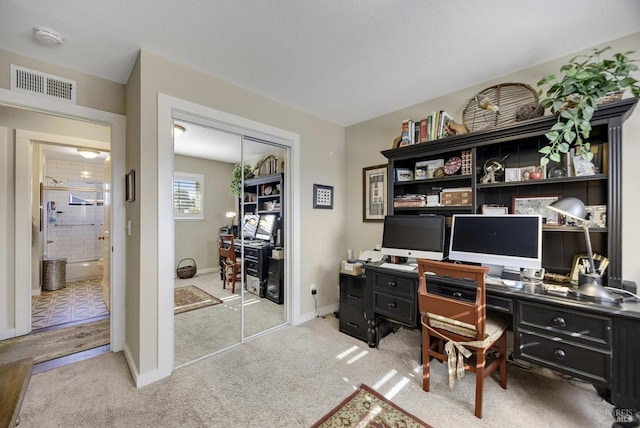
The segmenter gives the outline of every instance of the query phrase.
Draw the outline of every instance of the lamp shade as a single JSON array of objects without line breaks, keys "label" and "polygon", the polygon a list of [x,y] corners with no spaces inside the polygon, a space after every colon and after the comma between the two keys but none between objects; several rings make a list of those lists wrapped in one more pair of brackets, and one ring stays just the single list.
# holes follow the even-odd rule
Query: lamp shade
[{"label": "lamp shade", "polygon": [[100,152],[95,150],[82,148],[80,148],[76,150],[81,156],[87,159],[93,159],[97,157],[100,153]]},{"label": "lamp shade", "polygon": [[583,202],[579,199],[575,197],[568,197],[557,200],[547,207],[565,216],[567,216],[580,221],[584,221],[587,214],[585,206]]}]

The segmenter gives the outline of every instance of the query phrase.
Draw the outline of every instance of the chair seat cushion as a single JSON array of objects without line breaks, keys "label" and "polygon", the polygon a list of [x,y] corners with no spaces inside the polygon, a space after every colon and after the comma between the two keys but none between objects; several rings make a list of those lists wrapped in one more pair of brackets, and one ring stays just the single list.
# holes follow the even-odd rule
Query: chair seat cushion
[{"label": "chair seat cushion", "polygon": [[[477,331],[473,325],[445,317],[434,314],[427,314],[430,326],[437,329],[446,330],[473,339],[477,339]],[[490,316],[486,318],[485,329],[485,336],[481,341],[479,347],[493,342],[498,339],[507,328],[507,323],[503,318]]]}]

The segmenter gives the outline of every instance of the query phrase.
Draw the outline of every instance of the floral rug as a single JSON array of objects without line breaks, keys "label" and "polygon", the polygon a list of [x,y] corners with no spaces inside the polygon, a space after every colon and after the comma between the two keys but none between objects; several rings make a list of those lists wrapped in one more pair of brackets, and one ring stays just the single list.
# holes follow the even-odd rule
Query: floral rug
[{"label": "floral rug", "polygon": [[423,427],[431,428],[429,425],[399,407],[368,386],[361,383],[359,388],[336,407],[312,426],[312,428],[347,427],[357,427],[361,428],[370,427],[384,428],[389,427]]},{"label": "floral rug", "polygon": [[193,285],[189,285],[184,287],[175,288],[174,293],[174,314],[178,314],[197,309],[222,303],[223,301],[213,296],[201,289]]}]

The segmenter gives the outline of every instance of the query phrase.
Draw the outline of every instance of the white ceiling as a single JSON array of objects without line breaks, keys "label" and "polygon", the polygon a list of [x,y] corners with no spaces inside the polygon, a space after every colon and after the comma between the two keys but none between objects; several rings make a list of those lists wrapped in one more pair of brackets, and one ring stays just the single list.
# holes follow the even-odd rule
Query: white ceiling
[{"label": "white ceiling", "polygon": [[[640,0],[538,0],[534,1],[488,0],[483,1],[387,0],[133,0],[84,1],[70,0],[0,0],[0,48],[118,82],[126,83],[138,52],[141,48],[343,126],[350,125],[601,43],[640,31]],[[33,26],[45,26],[60,32],[66,42],[61,46],[46,46],[33,39]]]}]

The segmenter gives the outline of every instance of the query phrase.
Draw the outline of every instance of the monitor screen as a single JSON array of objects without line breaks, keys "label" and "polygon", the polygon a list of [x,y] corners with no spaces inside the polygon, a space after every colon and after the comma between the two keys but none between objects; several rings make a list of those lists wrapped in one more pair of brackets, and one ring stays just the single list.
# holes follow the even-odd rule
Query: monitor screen
[{"label": "monitor screen", "polygon": [[542,217],[537,215],[454,215],[452,221],[449,254],[449,260],[477,263],[490,267],[490,273],[500,276],[503,268],[540,268],[542,263]]},{"label": "monitor screen", "polygon": [[256,231],[255,237],[258,239],[270,241],[273,235],[273,232],[276,221],[277,218],[275,214],[261,214],[259,220]]},{"label": "monitor screen", "polygon": [[385,216],[381,252],[386,255],[413,258],[423,258],[435,260],[442,260],[444,251],[444,239],[445,217],[438,215],[394,215],[396,216]]},{"label": "monitor screen", "polygon": [[259,216],[250,214],[244,214],[243,218],[242,227],[242,239],[254,239],[255,237],[257,227],[259,220]]}]

